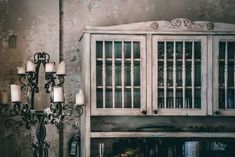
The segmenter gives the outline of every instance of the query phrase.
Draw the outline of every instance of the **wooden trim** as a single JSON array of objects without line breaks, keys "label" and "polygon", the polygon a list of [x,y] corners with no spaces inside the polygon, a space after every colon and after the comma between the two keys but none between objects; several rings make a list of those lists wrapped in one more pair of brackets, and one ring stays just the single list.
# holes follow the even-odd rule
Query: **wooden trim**
[{"label": "wooden trim", "polygon": [[91,138],[121,138],[119,137],[128,138],[136,137],[149,138],[147,137],[166,138],[170,137],[177,138],[191,137],[206,138],[235,138],[235,133],[233,132],[195,132],[91,132]]},{"label": "wooden trim", "polygon": [[208,48],[207,53],[208,51],[207,56],[207,61],[208,59],[207,66],[207,87],[208,85],[207,90],[207,113],[208,115],[212,115],[213,113],[213,105],[215,105],[214,100],[213,102],[213,97],[215,97],[215,95],[213,93],[213,81],[214,83],[213,77],[214,73],[212,69],[217,67],[212,65],[214,65],[214,60],[213,56],[217,56],[216,55],[213,51],[213,38],[212,36],[208,36],[207,41]]},{"label": "wooden trim", "polygon": [[124,115],[133,116],[137,115],[141,115],[140,110],[139,108],[104,108],[106,109],[101,108],[97,108],[93,111],[92,112],[92,116],[111,116]]},{"label": "wooden trim", "polygon": [[147,90],[146,99],[147,113],[148,115],[152,115],[153,113],[154,108],[153,108],[152,104],[153,98],[155,96],[152,96],[157,94],[154,91],[153,93],[153,88],[152,75],[153,71],[152,70],[154,69],[152,65],[153,65],[154,56],[152,52],[153,50],[152,46],[153,46],[152,40],[152,36],[151,34],[147,34],[146,39],[146,62],[147,60],[146,65],[146,76],[147,74],[146,79],[147,80],[149,81],[146,81]]},{"label": "wooden trim", "polygon": [[82,80],[82,87],[85,93],[85,104],[84,113],[81,118],[81,145],[86,145],[82,151],[81,152],[81,156],[86,157],[90,157],[90,121],[91,103],[92,102],[91,98],[95,98],[91,96],[91,89],[90,83],[93,75],[91,75],[90,67],[92,66],[90,52],[90,34],[88,33],[87,32],[84,36],[83,42],[84,46],[82,57],[83,59],[81,64],[82,70],[83,79]]},{"label": "wooden trim", "polygon": [[225,31],[223,30],[230,31],[235,31],[235,25],[233,24],[220,23],[207,21],[197,21],[193,22],[188,19],[184,18],[175,18],[177,19],[173,19],[170,21],[154,21],[142,22],[127,24],[118,25],[110,26],[85,26],[85,30],[89,30],[90,31],[94,30],[105,31],[125,31],[165,31],[172,32],[183,31],[181,32],[188,31],[192,31],[196,32],[201,31],[209,32],[213,31],[217,32],[218,31]]}]

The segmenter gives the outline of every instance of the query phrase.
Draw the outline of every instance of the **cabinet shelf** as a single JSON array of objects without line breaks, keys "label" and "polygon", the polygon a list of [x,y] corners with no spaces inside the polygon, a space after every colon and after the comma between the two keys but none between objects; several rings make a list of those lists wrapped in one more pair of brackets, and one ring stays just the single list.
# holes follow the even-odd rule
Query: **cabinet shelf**
[{"label": "cabinet shelf", "polygon": [[187,137],[210,138],[235,138],[235,133],[233,132],[91,132],[91,138],[115,138],[126,137],[130,138],[139,137],[167,137],[165,138],[170,137],[179,138]]}]

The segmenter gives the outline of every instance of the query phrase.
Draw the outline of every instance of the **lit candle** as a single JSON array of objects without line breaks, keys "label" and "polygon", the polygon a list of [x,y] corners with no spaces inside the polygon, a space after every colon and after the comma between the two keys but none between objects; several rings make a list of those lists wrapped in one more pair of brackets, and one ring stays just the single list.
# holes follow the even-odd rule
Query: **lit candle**
[{"label": "lit candle", "polygon": [[17,67],[18,74],[25,74],[26,73],[26,69],[24,65],[20,66]]},{"label": "lit candle", "polygon": [[35,72],[36,68],[36,66],[32,60],[28,60],[27,63],[26,71],[29,72]]},{"label": "lit candle", "polygon": [[11,101],[14,102],[21,102],[21,89],[19,85],[17,85],[13,84],[12,86],[11,84]]},{"label": "lit candle", "polygon": [[76,95],[76,104],[81,105],[85,104],[84,103],[84,94],[82,90],[80,89],[78,93]]},{"label": "lit candle", "polygon": [[45,67],[45,71],[48,72],[55,72],[55,63],[51,62],[53,63],[46,63]]},{"label": "lit candle", "polygon": [[2,91],[1,94],[1,104],[8,104],[8,93],[6,91]]},{"label": "lit candle", "polygon": [[62,87],[54,87],[53,90],[54,95],[53,96],[53,101],[56,102],[63,102],[64,98],[63,94],[63,90]]},{"label": "lit candle", "polygon": [[57,75],[65,75],[65,62],[63,61],[61,61],[57,68],[57,73],[56,71]]}]

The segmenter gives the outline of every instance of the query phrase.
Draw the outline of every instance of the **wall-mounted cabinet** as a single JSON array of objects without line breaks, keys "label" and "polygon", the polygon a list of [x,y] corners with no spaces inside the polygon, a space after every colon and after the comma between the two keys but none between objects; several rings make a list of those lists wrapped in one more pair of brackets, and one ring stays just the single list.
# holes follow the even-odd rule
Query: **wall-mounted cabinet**
[{"label": "wall-mounted cabinet", "polygon": [[213,80],[214,90],[213,96],[214,94],[214,113],[220,115],[235,115],[235,62],[235,36],[216,36],[214,37],[213,38],[213,61],[214,63],[213,68],[214,76]]},{"label": "wall-mounted cabinet", "polygon": [[92,27],[87,26],[81,39],[83,46],[81,59],[82,85],[85,92],[86,99],[83,129],[82,140],[86,146],[84,156],[90,156],[90,146],[91,138],[114,137],[121,137],[124,135],[130,137],[147,137],[167,135],[172,136],[181,137],[189,135],[191,137],[205,137],[208,135],[218,137],[230,136],[232,134],[220,134],[192,133],[186,134],[150,133],[132,132],[127,134],[122,132],[91,132],[90,119],[94,116],[147,116],[151,117],[158,116],[216,116],[235,116],[235,25],[219,23],[213,23],[205,21],[191,22],[190,20],[181,18],[170,21],[155,21],[104,27]]}]

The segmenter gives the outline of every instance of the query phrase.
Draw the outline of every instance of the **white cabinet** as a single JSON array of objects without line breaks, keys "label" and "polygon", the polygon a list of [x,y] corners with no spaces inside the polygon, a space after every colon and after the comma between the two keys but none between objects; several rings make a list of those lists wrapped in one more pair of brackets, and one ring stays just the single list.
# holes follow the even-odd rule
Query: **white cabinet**
[{"label": "white cabinet", "polygon": [[143,132],[93,132],[91,129],[91,118],[95,118],[98,116],[146,116],[150,117],[159,116],[174,116],[178,115],[199,116],[212,116],[235,115],[235,25],[220,23],[213,23],[206,21],[200,21],[192,22],[187,19],[180,18],[169,21],[155,21],[103,27],[89,26],[85,27],[84,33],[81,39],[83,46],[81,58],[81,84],[85,94],[85,109],[82,121],[82,145],[86,146],[84,151],[82,151],[82,156],[90,157],[90,146],[92,138],[121,137],[156,137],[160,136],[179,137],[227,137],[231,134],[223,133],[191,133]]}]

